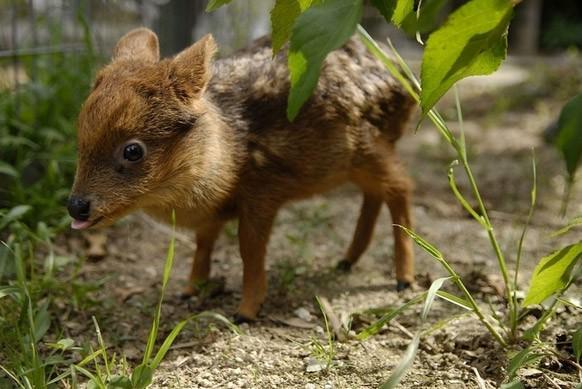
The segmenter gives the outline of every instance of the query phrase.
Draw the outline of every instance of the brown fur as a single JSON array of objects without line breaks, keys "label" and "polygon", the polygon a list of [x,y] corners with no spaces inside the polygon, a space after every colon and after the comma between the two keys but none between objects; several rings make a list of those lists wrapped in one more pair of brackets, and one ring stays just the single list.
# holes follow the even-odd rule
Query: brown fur
[{"label": "brown fur", "polygon": [[[394,223],[410,227],[410,182],[397,159],[394,144],[403,132],[413,105],[403,90],[361,43],[353,39],[326,58],[317,88],[292,124],[287,121],[285,113],[289,85],[285,54],[279,54],[273,59],[268,39],[259,40],[253,47],[230,58],[212,61],[216,46],[209,34],[172,59],[159,60],[157,37],[149,30],[137,29],[124,36],[116,47],[113,61],[97,75],[95,86],[80,112],[78,137],[79,161],[73,194],[91,200],[91,220],[98,220],[97,225],[104,226],[139,208],[166,223],[175,208],[178,226],[196,230],[198,243],[191,276],[190,293],[196,292],[195,285],[208,279],[213,245],[226,219],[238,218],[240,250],[244,265],[242,299],[239,312],[244,317],[255,318],[265,298],[267,287],[264,261],[271,228],[278,209],[286,202],[326,191],[346,182],[354,182],[364,192],[364,201],[353,240],[347,252],[344,265],[356,263],[368,245],[381,205],[387,203]],[[394,227],[396,277],[400,282],[412,283],[414,273],[411,241],[399,228]],[[128,164],[122,157],[123,146],[132,139],[142,141],[148,149],[145,158],[137,164]]]}]

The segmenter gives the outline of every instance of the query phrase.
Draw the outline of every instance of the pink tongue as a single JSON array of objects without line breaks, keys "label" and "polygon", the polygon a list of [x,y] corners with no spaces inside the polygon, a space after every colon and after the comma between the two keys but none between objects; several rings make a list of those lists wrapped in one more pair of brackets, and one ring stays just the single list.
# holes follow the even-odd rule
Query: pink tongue
[{"label": "pink tongue", "polygon": [[91,224],[91,222],[89,221],[82,221],[74,219],[71,224],[71,228],[76,230],[80,230],[88,228]]}]

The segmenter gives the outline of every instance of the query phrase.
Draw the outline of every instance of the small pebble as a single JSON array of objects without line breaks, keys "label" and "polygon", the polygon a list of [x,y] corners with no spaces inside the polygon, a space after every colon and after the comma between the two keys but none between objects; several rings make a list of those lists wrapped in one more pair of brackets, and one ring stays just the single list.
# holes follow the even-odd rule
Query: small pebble
[{"label": "small pebble", "polygon": [[305,359],[306,367],[306,372],[318,372],[324,370],[326,367],[326,363],[323,362],[318,360],[317,359],[312,357],[309,357]]},{"label": "small pebble", "polygon": [[313,317],[309,311],[306,308],[302,307],[295,310],[294,313],[297,317],[305,321],[310,322],[312,321]]}]

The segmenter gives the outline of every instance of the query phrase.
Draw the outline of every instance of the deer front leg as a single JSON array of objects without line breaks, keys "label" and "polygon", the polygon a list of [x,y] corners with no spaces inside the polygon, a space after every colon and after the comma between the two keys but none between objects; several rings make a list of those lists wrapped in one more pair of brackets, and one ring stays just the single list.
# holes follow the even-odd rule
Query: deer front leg
[{"label": "deer front leg", "polygon": [[225,222],[221,221],[217,221],[199,228],[196,232],[196,237],[197,245],[189,280],[188,284],[182,294],[186,297],[193,296],[199,292],[201,287],[203,287],[209,279],[211,264],[211,256],[215,242],[219,235]]},{"label": "deer front leg", "polygon": [[266,297],[267,291],[267,280],[265,268],[265,260],[266,250],[273,222],[277,211],[277,207],[269,208],[263,203],[261,207],[253,208],[246,208],[241,211],[239,222],[239,240],[240,252],[243,263],[243,275],[242,298],[236,320],[239,322],[247,321],[256,319],[258,313]]}]

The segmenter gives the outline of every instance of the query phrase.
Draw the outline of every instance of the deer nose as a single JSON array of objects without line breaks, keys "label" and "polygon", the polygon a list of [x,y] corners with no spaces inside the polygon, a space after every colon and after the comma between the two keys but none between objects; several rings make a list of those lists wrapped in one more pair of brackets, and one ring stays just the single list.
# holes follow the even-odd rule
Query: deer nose
[{"label": "deer nose", "polygon": [[84,221],[88,221],[90,214],[90,201],[81,198],[76,196],[71,196],[69,199],[67,208],[70,216],[77,220]]}]

